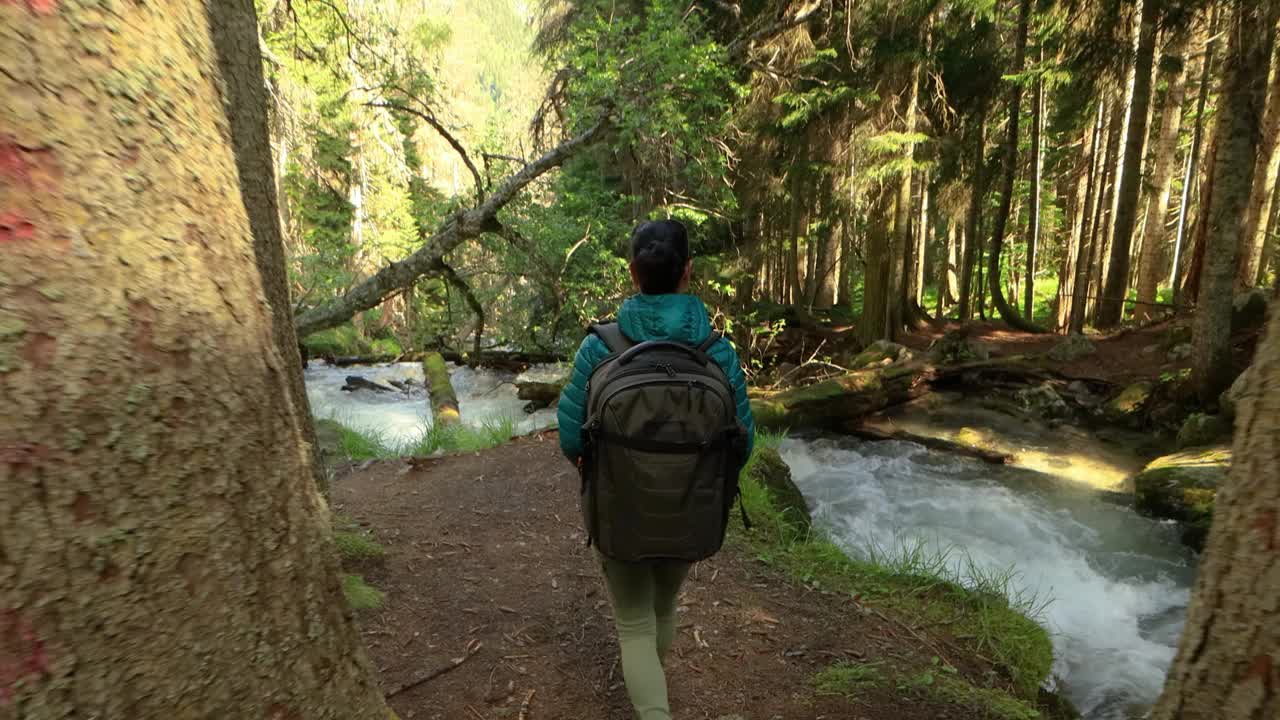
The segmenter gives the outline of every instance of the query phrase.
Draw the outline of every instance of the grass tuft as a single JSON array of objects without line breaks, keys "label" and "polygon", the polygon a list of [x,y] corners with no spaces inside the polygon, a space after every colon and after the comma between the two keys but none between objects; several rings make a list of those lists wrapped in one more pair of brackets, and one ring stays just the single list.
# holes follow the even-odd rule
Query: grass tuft
[{"label": "grass tuft", "polygon": [[361,532],[340,530],[334,532],[334,543],[343,562],[363,562],[383,559],[385,555],[385,548],[367,535]]},{"label": "grass tuft", "polygon": [[367,583],[362,576],[355,574],[345,574],[342,578],[342,585],[343,593],[349,606],[353,609],[359,611],[377,609],[382,607],[385,601],[385,594]]},{"label": "grass tuft", "polygon": [[392,459],[407,456],[428,456],[440,453],[456,453],[475,452],[491,448],[509,441],[517,435],[517,422],[509,416],[488,421],[478,426],[460,424],[427,426],[421,439],[411,443],[394,443],[382,434],[370,429],[355,429],[334,418],[316,420],[317,432],[321,437],[321,443],[330,446],[338,457],[353,461]]},{"label": "grass tuft", "polygon": [[812,679],[812,683],[819,695],[837,695],[852,699],[857,698],[863,691],[884,686],[886,682],[885,674],[880,663],[848,663],[842,662],[831,666],[817,673]]}]

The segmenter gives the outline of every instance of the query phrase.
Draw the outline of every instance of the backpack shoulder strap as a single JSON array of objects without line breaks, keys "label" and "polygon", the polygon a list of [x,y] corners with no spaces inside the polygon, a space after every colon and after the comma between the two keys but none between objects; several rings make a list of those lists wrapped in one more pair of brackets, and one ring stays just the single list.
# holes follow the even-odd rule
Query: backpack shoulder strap
[{"label": "backpack shoulder strap", "polygon": [[712,331],[707,338],[697,349],[706,354],[723,336],[720,332]]},{"label": "backpack shoulder strap", "polygon": [[619,323],[613,323],[595,324],[590,326],[588,331],[601,339],[606,345],[611,353],[617,354],[622,353],[633,347],[634,343],[622,332]]}]

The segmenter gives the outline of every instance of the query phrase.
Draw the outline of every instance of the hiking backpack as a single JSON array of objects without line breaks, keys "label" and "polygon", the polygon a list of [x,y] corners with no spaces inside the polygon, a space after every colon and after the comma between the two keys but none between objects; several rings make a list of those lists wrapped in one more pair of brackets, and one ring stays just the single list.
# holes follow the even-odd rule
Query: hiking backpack
[{"label": "hiking backpack", "polygon": [[745,428],[737,421],[734,392],[724,371],[707,352],[721,337],[715,333],[697,347],[669,340],[632,343],[614,323],[594,326],[589,330],[605,343],[611,353],[593,370],[587,385],[586,421],[583,427],[582,510],[589,541],[605,556],[625,563],[667,558],[694,562],[708,558],[721,549],[731,508],[738,493],[738,476],[746,460],[748,441]]}]

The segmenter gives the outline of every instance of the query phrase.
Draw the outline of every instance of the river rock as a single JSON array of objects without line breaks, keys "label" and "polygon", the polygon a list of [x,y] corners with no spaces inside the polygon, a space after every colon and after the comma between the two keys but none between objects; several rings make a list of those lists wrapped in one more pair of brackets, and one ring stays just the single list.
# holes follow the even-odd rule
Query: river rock
[{"label": "river rock", "polygon": [[1097,349],[1094,343],[1083,335],[1078,333],[1074,333],[1058,343],[1048,352],[1048,358],[1058,362],[1071,362],[1096,353]]},{"label": "river rock", "polygon": [[901,345],[888,340],[879,340],[874,342],[851,360],[849,364],[850,369],[861,369],[869,366],[909,360],[913,359],[913,355],[909,349]]},{"label": "river rock", "polygon": [[1231,448],[1225,444],[1184,451],[1159,458],[1150,463],[1134,478],[1135,506],[1139,512],[1154,517],[1177,520],[1183,524],[1182,542],[1197,550],[1203,549],[1212,517],[1217,488],[1228,478],[1231,461]]},{"label": "river rock", "polygon": [[1240,404],[1243,400],[1248,389],[1249,376],[1252,365],[1237,377],[1230,387],[1219,396],[1219,409],[1223,416],[1230,420],[1234,420]]},{"label": "river rock", "polygon": [[571,370],[566,367],[552,369],[540,368],[527,371],[516,377],[514,383],[517,388],[517,397],[522,400],[529,401],[526,411],[531,407],[535,410],[551,406],[557,402],[564,387],[570,379]]},{"label": "river rock", "polygon": [[395,392],[394,388],[369,380],[359,376],[346,376],[344,385],[341,389],[342,391],[351,392],[358,390],[370,390],[376,392]]},{"label": "river rock", "polygon": [[1109,420],[1133,426],[1140,425],[1144,408],[1152,393],[1153,387],[1151,382],[1141,381],[1128,386],[1107,402],[1103,412]]},{"label": "river rock", "polygon": [[1039,385],[1021,389],[1017,393],[1017,397],[1023,408],[1040,417],[1048,419],[1062,418],[1069,414],[1070,409],[1065,400],[1061,397],[1050,383],[1045,382]]},{"label": "river rock", "polygon": [[1229,438],[1232,431],[1231,421],[1221,415],[1210,415],[1202,413],[1193,413],[1184,422],[1177,436],[1177,447],[1181,449],[1209,445],[1224,438]]},{"label": "river rock", "polygon": [[775,448],[757,447],[753,460],[749,469],[750,476],[765,489],[773,505],[782,515],[785,520],[802,536],[807,535],[811,528],[812,520],[810,512],[802,493],[793,481],[790,469]]},{"label": "river rock", "polygon": [[1243,291],[1236,295],[1233,302],[1231,325],[1232,331],[1237,331],[1261,327],[1265,321],[1269,300],[1269,293],[1264,288],[1252,288]]}]

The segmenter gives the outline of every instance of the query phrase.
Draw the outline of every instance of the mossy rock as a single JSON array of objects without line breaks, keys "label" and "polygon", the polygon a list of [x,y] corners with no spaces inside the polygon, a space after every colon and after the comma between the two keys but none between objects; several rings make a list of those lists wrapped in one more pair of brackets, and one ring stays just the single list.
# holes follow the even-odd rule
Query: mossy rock
[{"label": "mossy rock", "polygon": [[311,334],[301,340],[301,344],[305,350],[308,357],[319,357],[326,358],[365,355],[370,353],[371,347],[352,324],[346,324]]},{"label": "mossy rock", "polygon": [[1054,346],[1048,353],[1049,358],[1057,362],[1071,362],[1096,353],[1097,349],[1094,343],[1083,335],[1078,333],[1073,333]]},{"label": "mossy rock", "polygon": [[340,456],[345,429],[339,422],[329,419],[316,419],[314,423],[317,440],[322,459],[327,463]]},{"label": "mossy rock", "polygon": [[965,329],[949,331],[943,337],[936,340],[930,348],[930,354],[934,361],[943,364],[955,364],[979,360],[990,360],[990,349],[984,344],[976,341],[971,338]]},{"label": "mossy rock", "polygon": [[1232,426],[1231,421],[1221,415],[1209,415],[1202,413],[1193,413],[1184,422],[1177,436],[1177,446],[1179,450],[1193,447],[1210,445],[1224,438],[1229,438],[1232,432]]},{"label": "mossy rock", "polygon": [[1143,412],[1154,388],[1153,383],[1143,381],[1127,386],[1117,395],[1107,402],[1104,412],[1108,419],[1114,422],[1137,426],[1141,424]]},{"label": "mossy rock", "polygon": [[1228,478],[1232,454],[1229,446],[1223,444],[1189,450],[1158,458],[1149,464],[1134,478],[1135,506],[1139,512],[1154,517],[1177,520],[1183,524],[1182,542],[1197,550],[1203,549],[1211,521],[1217,488]]},{"label": "mossy rock", "polygon": [[812,525],[812,517],[804,496],[794,482],[789,467],[776,449],[760,447],[756,449],[755,454],[750,470],[751,475],[767,492],[774,507],[778,509],[784,518],[802,535],[807,535]]},{"label": "mossy rock", "polygon": [[996,443],[994,437],[989,431],[968,427],[964,427],[956,432],[953,439],[955,443],[967,447],[979,450],[990,451],[994,451],[994,447]]},{"label": "mossy rock", "polygon": [[566,366],[550,370],[541,368],[525,372],[515,378],[514,383],[517,389],[517,397],[522,400],[530,401],[531,405],[538,408],[547,407],[557,402],[561,393],[571,377],[571,368]]},{"label": "mossy rock", "polygon": [[886,340],[878,340],[870,345],[849,362],[849,368],[854,369],[860,369],[875,365],[881,365],[901,360],[905,361],[913,358],[911,351],[902,345]]},{"label": "mossy rock", "polygon": [[1234,297],[1233,304],[1231,327],[1233,332],[1261,327],[1265,322],[1269,301],[1269,293],[1263,288],[1252,288],[1241,292]]},{"label": "mossy rock", "polygon": [[403,348],[397,340],[393,338],[383,338],[372,341],[370,353],[376,357],[398,357],[404,354]]},{"label": "mossy rock", "polygon": [[1233,420],[1248,389],[1250,371],[1247,367],[1236,379],[1229,388],[1222,393],[1219,398],[1219,409],[1222,415],[1229,420]]},{"label": "mossy rock", "polygon": [[1070,408],[1066,402],[1057,392],[1051,384],[1046,382],[1039,385],[1021,389],[1017,393],[1017,397],[1023,408],[1038,417],[1049,419],[1062,418],[1070,414]]}]

